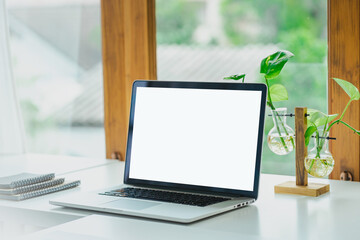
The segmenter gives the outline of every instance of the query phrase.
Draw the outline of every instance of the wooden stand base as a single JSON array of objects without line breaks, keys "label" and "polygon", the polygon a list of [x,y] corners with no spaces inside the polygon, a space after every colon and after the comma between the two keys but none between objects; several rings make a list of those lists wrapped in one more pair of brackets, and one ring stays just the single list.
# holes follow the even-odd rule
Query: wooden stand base
[{"label": "wooden stand base", "polygon": [[299,186],[295,184],[297,183],[293,181],[289,181],[278,185],[275,185],[274,188],[275,193],[288,194],[293,194],[309,196],[316,197],[321,195],[327,192],[329,192],[330,189],[330,185],[328,184],[312,183],[308,183],[308,186]]}]

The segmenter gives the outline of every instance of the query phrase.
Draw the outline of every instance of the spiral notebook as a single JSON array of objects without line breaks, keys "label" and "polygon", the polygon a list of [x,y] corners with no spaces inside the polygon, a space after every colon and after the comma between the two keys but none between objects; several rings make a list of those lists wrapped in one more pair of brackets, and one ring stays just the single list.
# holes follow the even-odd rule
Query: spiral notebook
[{"label": "spiral notebook", "polygon": [[20,187],[38,183],[47,181],[52,179],[56,176],[55,175],[54,173],[46,174],[42,174],[24,173],[20,173],[20,174],[3,177],[0,177],[0,189],[12,189]]},{"label": "spiral notebook", "polygon": [[77,181],[65,182],[61,184],[38,190],[27,192],[19,194],[11,195],[1,195],[0,193],[0,199],[15,200],[23,200],[39,196],[55,192],[71,188],[75,187],[79,185],[80,185],[80,181],[78,179]]},{"label": "spiral notebook", "polygon": [[0,189],[0,196],[1,194],[8,195],[12,195],[19,194],[27,192],[33,191],[50,187],[64,183],[65,179],[66,178],[57,178],[59,179],[54,179],[47,181],[29,185],[16,188],[6,189]]}]

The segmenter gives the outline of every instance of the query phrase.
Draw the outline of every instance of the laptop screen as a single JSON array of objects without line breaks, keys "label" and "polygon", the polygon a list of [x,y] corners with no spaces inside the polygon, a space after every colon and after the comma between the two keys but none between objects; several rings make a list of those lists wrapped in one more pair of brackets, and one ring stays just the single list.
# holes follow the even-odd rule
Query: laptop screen
[{"label": "laptop screen", "polygon": [[263,126],[261,121],[263,91],[251,89],[214,89],[181,87],[137,86],[135,91],[136,96],[133,103],[131,122],[130,152],[128,147],[129,162],[128,178],[154,182],[160,182],[220,189],[228,189],[246,191],[254,191],[255,173],[259,147],[259,135],[262,131]]}]

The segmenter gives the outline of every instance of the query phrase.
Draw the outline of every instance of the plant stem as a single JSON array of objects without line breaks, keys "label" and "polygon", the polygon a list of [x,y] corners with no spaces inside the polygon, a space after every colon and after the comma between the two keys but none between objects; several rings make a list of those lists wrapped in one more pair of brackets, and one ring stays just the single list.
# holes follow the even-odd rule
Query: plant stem
[{"label": "plant stem", "polygon": [[326,139],[325,138],[327,134],[326,125],[327,127],[328,120],[329,119],[327,119],[324,125],[323,133],[321,137],[323,138],[319,138],[319,134],[318,131],[316,136],[317,144],[317,153],[316,157],[320,158],[320,153],[322,149]]},{"label": "plant stem", "polygon": [[[320,145],[320,141],[319,143],[320,138],[319,137],[319,133],[317,129],[316,130],[315,144],[316,146],[316,154],[315,158],[320,158],[320,152],[322,148],[323,147],[319,147]],[[313,166],[315,159],[313,159],[312,158],[311,163],[309,167],[309,170],[308,171],[310,172]]]},{"label": "plant stem", "polygon": [[313,166],[315,160],[313,158],[309,167],[309,172],[310,172]]},{"label": "plant stem", "polygon": [[328,131],[329,131],[331,127],[337,123],[341,123],[349,128],[355,133],[359,135],[360,135],[360,130],[357,130],[351,126],[347,123],[343,121],[340,119],[337,120],[331,123],[327,130]]},{"label": "plant stem", "polygon": [[338,121],[343,124],[349,128],[357,134],[360,135],[360,130],[356,130],[356,129],[350,126],[350,125],[343,121]]},{"label": "plant stem", "polygon": [[268,99],[269,99],[268,103],[272,110],[275,110],[275,108],[272,102],[271,96],[270,93],[270,86],[267,78],[265,77],[264,77],[266,82],[268,93]]},{"label": "plant stem", "polygon": [[[276,117],[278,118],[281,124],[282,128],[283,128],[286,135],[287,136],[289,136],[289,134],[281,117],[277,114],[276,114],[275,118],[274,118],[276,122],[277,126],[277,130],[279,134],[280,139],[286,151],[288,150],[288,148],[285,142],[285,141],[281,135],[280,128],[279,130],[277,119],[276,121]],[[273,111],[276,110],[275,106],[273,105],[270,93],[270,88],[269,83],[267,78],[265,77],[266,84],[268,87],[268,97],[269,99],[267,103],[268,105]],[[290,137],[290,141],[291,141],[293,147],[295,147],[295,145],[293,137]]]},{"label": "plant stem", "polygon": [[288,151],[288,148],[283,137],[282,135],[281,137],[281,132],[279,126],[279,124],[277,118],[278,116],[280,121],[282,124],[282,121],[280,117],[276,111],[272,112],[277,115],[274,119],[275,119],[276,125],[275,123],[279,136],[281,141],[286,151]]},{"label": "plant stem", "polygon": [[317,130],[316,133],[316,139],[315,137],[316,145],[316,149],[317,153],[316,151],[316,157],[314,158],[320,158],[320,153],[321,149],[320,142],[319,132]]},{"label": "plant stem", "polygon": [[270,88],[269,83],[267,78],[265,77],[266,84],[268,88],[267,87],[268,93],[268,106],[273,110],[273,114],[277,115],[275,116],[274,117],[276,128],[278,132],[280,140],[286,152],[288,151],[288,148],[283,137],[282,138],[281,133],[277,119],[278,116],[281,123],[286,132],[286,130],[282,121],[280,117],[275,110],[277,109],[273,105],[270,92]]},{"label": "plant stem", "polygon": [[352,99],[350,99],[350,100],[347,104],[343,111],[342,115],[340,116],[339,120],[343,120],[342,119],[347,109],[352,101]]},{"label": "plant stem", "polygon": [[[327,133],[329,131],[334,124],[339,123],[341,122],[342,118],[343,118],[346,111],[348,107],[352,101],[351,99],[350,99],[343,111],[343,112],[339,119],[331,123],[327,129]],[[348,127],[352,127],[351,126],[347,124]]]}]

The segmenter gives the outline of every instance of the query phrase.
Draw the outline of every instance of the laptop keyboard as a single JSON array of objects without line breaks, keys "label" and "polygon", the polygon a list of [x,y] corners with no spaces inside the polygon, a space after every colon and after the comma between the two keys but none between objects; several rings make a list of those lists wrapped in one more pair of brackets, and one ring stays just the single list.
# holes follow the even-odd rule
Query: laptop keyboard
[{"label": "laptop keyboard", "polygon": [[121,189],[115,190],[109,192],[99,193],[100,195],[104,195],[121,197],[151,200],[182,204],[202,207],[221,202],[231,199],[229,198],[223,197],[207,196],[194,194],[174,192],[146,189],[126,187]]}]

